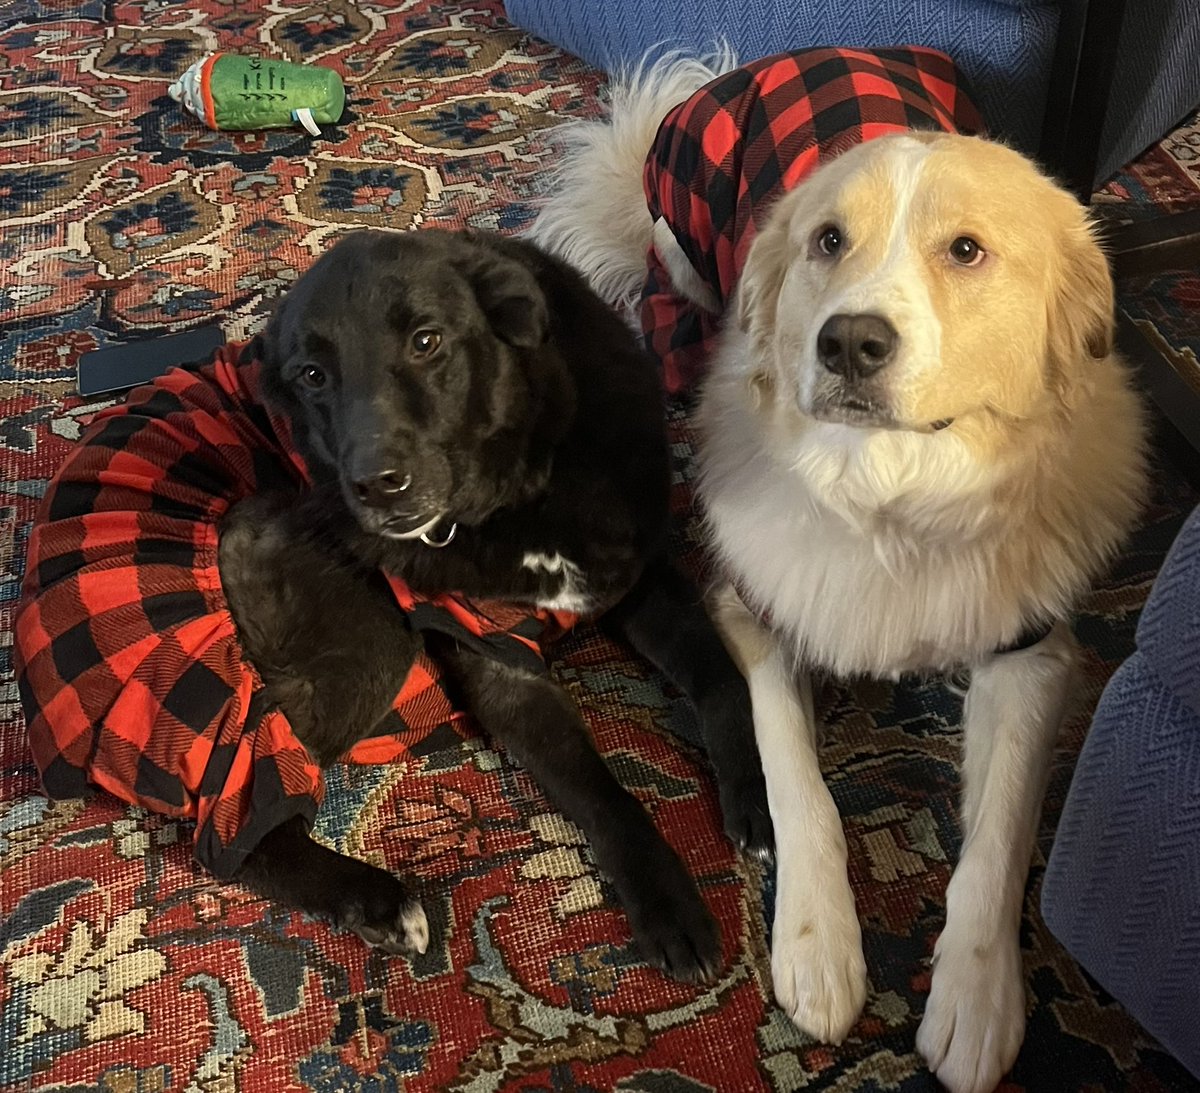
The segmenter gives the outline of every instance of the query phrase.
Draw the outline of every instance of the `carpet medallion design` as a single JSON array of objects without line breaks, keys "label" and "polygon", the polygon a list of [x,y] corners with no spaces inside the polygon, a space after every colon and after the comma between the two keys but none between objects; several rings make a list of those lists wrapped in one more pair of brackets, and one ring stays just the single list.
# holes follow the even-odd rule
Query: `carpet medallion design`
[{"label": "carpet medallion design", "polygon": [[[835,1049],[805,1039],[770,1001],[768,947],[773,878],[728,848],[692,714],[649,667],[587,628],[562,642],[554,671],[582,708],[603,753],[686,860],[723,927],[726,965],[718,982],[698,989],[668,982],[639,961],[611,891],[575,828],[548,807],[526,775],[486,741],[436,733],[406,765],[332,770],[316,833],[336,848],[417,877],[431,925],[430,951],[410,960],[370,952],[355,938],[215,880],[192,865],[189,826],[108,800],[46,802],[28,753],[10,666],[11,627],[30,520],[48,478],[100,401],[83,402],[72,392],[79,353],[104,345],[219,320],[231,339],[254,334],[279,296],[335,237],[352,228],[468,225],[514,232],[528,222],[556,151],[549,127],[598,110],[599,74],[508,26],[498,0],[191,0],[17,0],[0,8],[0,784],[0,1089],[99,1093],[419,1090],[685,1093],[817,1090],[935,1090],[912,1048],[959,838],[956,815],[959,701],[941,680],[825,686],[820,703],[828,727],[822,760],[846,826],[872,990],[848,1042]],[[1128,550],[1083,605],[1076,627],[1085,648],[1085,688],[1060,743],[1030,887],[1023,933],[1030,1031],[1007,1091],[1195,1090],[1198,1086],[1081,972],[1046,931],[1036,910],[1038,881],[1090,711],[1105,680],[1130,650],[1136,617],[1167,546],[1197,495],[1163,466],[1154,500]],[[215,47],[336,66],[348,86],[348,112],[317,139],[290,129],[240,134],[208,132],[166,95],[167,83]],[[1192,123],[1117,180],[1103,198],[1114,205],[1200,202],[1200,124]],[[1124,301],[1181,352],[1195,352],[1196,277],[1180,277]],[[687,412],[672,408],[682,546],[696,561]]]}]

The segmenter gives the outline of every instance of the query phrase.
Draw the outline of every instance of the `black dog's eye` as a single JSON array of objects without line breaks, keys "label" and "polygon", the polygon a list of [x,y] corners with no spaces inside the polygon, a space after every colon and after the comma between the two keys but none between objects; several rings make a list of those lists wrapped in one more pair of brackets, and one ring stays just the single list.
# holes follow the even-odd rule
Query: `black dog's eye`
[{"label": "black dog's eye", "polygon": [[301,382],[306,386],[313,389],[318,389],[324,386],[326,382],[326,374],[322,368],[311,364],[304,367],[300,374]]},{"label": "black dog's eye", "polygon": [[845,241],[841,230],[836,225],[827,225],[819,230],[814,240],[816,248],[821,254],[832,257],[839,253],[843,247]]},{"label": "black dog's eye", "polygon": [[420,357],[429,356],[437,350],[442,341],[442,336],[439,331],[429,328],[424,328],[416,331],[412,336],[411,343],[414,354]]},{"label": "black dog's eye", "polygon": [[966,236],[959,236],[951,243],[948,253],[955,263],[968,267],[978,265],[983,259],[986,253],[976,240]]}]

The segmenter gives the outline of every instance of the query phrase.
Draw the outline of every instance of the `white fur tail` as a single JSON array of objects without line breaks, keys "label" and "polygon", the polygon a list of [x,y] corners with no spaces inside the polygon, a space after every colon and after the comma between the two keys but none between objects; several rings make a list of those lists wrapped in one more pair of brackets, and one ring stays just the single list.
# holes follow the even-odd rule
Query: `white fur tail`
[{"label": "white fur tail", "polygon": [[674,53],[615,76],[611,84],[611,102],[606,120],[570,122],[556,132],[564,151],[553,176],[552,189],[527,237],[575,266],[604,299],[626,309],[636,302],[645,276],[645,260],[652,241],[653,224],[647,209],[642,182],[644,162],[664,115],[718,75],[737,65],[731,50],[723,48],[703,59]]}]

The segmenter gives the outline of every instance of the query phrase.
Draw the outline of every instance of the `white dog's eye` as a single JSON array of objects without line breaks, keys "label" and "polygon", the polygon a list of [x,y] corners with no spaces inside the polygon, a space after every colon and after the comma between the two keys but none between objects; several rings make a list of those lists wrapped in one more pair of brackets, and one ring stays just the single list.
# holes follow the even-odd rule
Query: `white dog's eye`
[{"label": "white dog's eye", "polygon": [[442,339],[441,333],[434,329],[424,328],[416,331],[412,336],[411,341],[412,348],[416,356],[429,356],[440,346]]},{"label": "white dog's eye", "polygon": [[959,236],[949,246],[949,254],[955,263],[965,266],[975,266],[982,261],[986,253],[980,245],[972,238],[965,236]]},{"label": "white dog's eye", "polygon": [[814,242],[817,250],[822,254],[832,257],[839,253],[844,245],[844,237],[840,229],[834,225],[826,225],[819,230],[815,237]]}]

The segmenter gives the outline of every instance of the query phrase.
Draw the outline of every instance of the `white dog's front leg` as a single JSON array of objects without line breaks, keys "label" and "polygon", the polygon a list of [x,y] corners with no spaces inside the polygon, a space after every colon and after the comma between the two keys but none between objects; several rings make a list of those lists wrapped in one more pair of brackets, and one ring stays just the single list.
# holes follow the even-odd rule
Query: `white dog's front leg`
[{"label": "white dog's front leg", "polygon": [[775,997],[799,1028],[823,1042],[841,1043],[860,1013],[866,998],[866,974],[860,927],[847,874],[847,847],[838,811],[819,770],[811,682],[806,674],[797,679],[788,651],[742,604],[731,587],[714,597],[712,613],[733,655],[749,681],[755,732],[764,768],[769,806],[776,833],[777,885],[771,966]]},{"label": "white dog's front leg", "polygon": [[1029,649],[999,655],[974,671],[964,713],[963,851],[947,890],[947,920],[935,949],[931,992],[917,1037],[917,1049],[951,1093],[991,1093],[1016,1059],[1024,1034],[1026,1007],[1019,938],[1025,883],[1055,740],[1064,714],[1072,678],[1074,642],[1066,626],[1060,623],[1045,639]]}]

